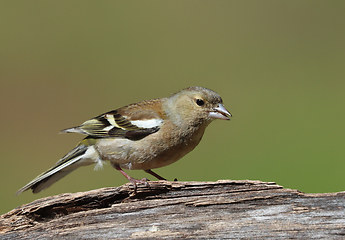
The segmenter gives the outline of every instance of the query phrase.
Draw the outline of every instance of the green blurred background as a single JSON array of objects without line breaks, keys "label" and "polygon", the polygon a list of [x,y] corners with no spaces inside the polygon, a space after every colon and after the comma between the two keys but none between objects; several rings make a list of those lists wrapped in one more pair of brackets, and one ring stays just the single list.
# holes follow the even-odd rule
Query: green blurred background
[{"label": "green blurred background", "polygon": [[[75,192],[121,185],[128,181],[108,164],[100,171],[93,171],[93,166],[79,169],[36,196],[29,191],[14,197],[17,190],[51,166],[78,143],[83,137],[77,134],[57,135],[61,129],[75,126],[104,112],[146,99],[165,97],[183,88],[195,85],[209,88],[219,93],[234,116],[230,122],[217,120],[209,126],[200,145],[191,153],[176,163],[155,171],[171,180],[177,178],[182,181],[214,181],[220,179],[247,179],[277,182],[285,187],[308,192],[332,192],[344,190],[345,123],[345,1],[275,1],[1,1],[0,8],[1,154],[1,196],[0,214],[38,198],[68,192]],[[137,178],[149,177],[144,171],[130,171],[130,175]]]}]

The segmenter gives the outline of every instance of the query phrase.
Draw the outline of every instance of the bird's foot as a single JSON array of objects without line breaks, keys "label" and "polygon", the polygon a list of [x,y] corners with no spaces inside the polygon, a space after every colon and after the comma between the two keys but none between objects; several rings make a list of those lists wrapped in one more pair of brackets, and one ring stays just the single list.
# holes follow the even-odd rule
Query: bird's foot
[{"label": "bird's foot", "polygon": [[137,179],[130,177],[128,178],[127,178],[130,183],[132,183],[132,184],[134,188],[134,192],[136,192],[137,188],[137,184],[142,184],[146,187],[149,187],[150,186],[148,182],[149,180],[146,178],[141,179]]},{"label": "bird's foot", "polygon": [[148,181],[150,181],[146,178],[144,178],[140,180],[138,179],[136,179],[130,176],[121,169],[118,165],[114,165],[113,167],[115,167],[121,174],[127,178],[130,183],[132,183],[132,184],[134,188],[134,192],[136,192],[137,188],[137,184],[143,184],[147,187],[149,187]]}]

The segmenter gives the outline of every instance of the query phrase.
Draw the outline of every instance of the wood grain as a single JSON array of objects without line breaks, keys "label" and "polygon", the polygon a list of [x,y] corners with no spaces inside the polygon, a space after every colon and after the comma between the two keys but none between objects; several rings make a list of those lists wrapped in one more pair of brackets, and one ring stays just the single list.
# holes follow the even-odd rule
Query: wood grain
[{"label": "wood grain", "polygon": [[345,192],[318,194],[307,194],[294,190],[284,188],[272,182],[220,180],[216,182],[177,182],[161,181],[151,182],[149,187],[139,185],[136,194],[129,183],[116,188],[106,188],[85,192],[63,194],[40,199],[12,210],[0,217],[0,239],[154,239],[178,239],[182,238],[197,239],[231,239],[248,238],[265,239],[269,238],[280,239],[294,238],[305,239],[345,239]]}]

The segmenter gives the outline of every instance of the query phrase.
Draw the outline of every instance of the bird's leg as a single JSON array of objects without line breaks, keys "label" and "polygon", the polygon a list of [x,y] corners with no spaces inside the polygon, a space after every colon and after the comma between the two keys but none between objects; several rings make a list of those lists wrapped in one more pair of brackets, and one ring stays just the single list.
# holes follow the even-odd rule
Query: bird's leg
[{"label": "bird's leg", "polygon": [[160,180],[166,180],[166,179],[157,174],[150,169],[146,170],[143,170],[146,172],[150,174]]},{"label": "bird's leg", "polygon": [[145,185],[147,187],[149,187],[149,185],[147,181],[149,180],[146,178],[141,179],[141,180],[133,178],[130,176],[125,172],[117,165],[114,165],[115,169],[119,171],[121,174],[127,178],[129,182],[133,184],[134,188],[134,192],[136,191],[137,187],[137,183],[141,183]]}]

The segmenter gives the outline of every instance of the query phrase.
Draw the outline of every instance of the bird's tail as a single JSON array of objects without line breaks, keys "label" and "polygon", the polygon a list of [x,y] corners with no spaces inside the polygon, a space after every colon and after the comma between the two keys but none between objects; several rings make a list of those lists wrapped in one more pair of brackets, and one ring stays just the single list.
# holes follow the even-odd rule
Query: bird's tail
[{"label": "bird's tail", "polygon": [[52,167],[43,173],[38,176],[26,185],[17,191],[16,194],[17,195],[27,190],[32,189],[33,193],[37,193],[47,188],[57,181],[65,176],[74,170],[81,166],[89,165],[95,163],[101,163],[102,161],[99,157],[98,153],[95,149],[93,145],[89,144],[88,139],[84,139],[79,145],[67,154],[62,158]]}]

